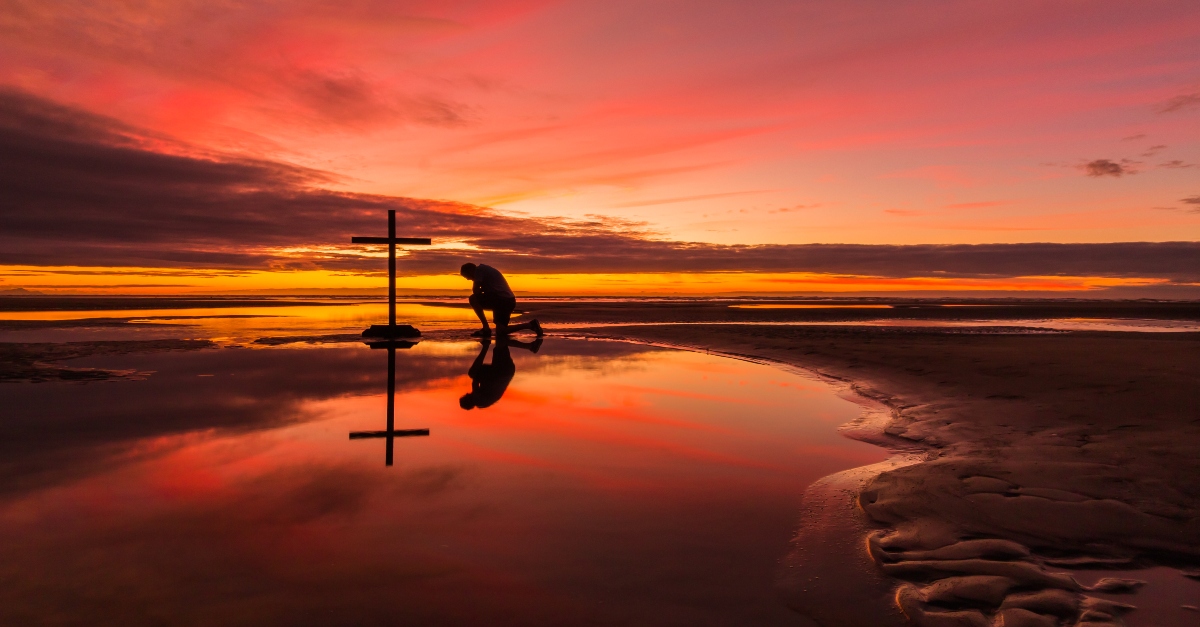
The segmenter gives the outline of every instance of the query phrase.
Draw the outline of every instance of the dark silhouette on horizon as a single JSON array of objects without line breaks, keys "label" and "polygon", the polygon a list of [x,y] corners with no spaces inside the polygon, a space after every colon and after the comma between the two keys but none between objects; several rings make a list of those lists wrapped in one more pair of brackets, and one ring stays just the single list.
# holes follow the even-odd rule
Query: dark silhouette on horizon
[{"label": "dark silhouette on horizon", "polygon": [[540,337],[532,342],[523,342],[503,336],[497,338],[491,364],[484,363],[491,341],[488,337],[481,339],[481,350],[469,369],[468,374],[472,380],[472,390],[461,397],[459,403],[461,408],[465,410],[490,407],[502,397],[515,374],[516,367],[509,350],[510,345],[526,349],[536,354],[540,348],[543,341]]},{"label": "dark silhouette on horizon", "polygon": [[472,294],[468,299],[483,328],[472,335],[480,337],[489,337],[491,333],[484,311],[490,309],[493,313],[493,320],[498,337],[522,330],[533,330],[539,338],[544,334],[538,319],[509,326],[510,317],[516,306],[515,296],[502,273],[490,265],[469,263],[463,264],[460,269],[461,276],[473,281]]}]

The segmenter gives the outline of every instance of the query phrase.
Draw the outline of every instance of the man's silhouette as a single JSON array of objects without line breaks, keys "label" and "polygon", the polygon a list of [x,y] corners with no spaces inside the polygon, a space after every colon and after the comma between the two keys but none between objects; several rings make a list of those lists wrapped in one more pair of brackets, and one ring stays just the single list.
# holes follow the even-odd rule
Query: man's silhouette
[{"label": "man's silhouette", "polygon": [[509,319],[516,306],[516,300],[503,275],[493,267],[483,264],[466,263],[461,266],[461,275],[473,282],[472,294],[469,298],[469,302],[482,324],[482,329],[473,334],[480,337],[489,337],[491,333],[484,311],[492,310],[497,335],[502,336],[516,331],[528,329],[534,331],[539,338],[543,333],[540,323],[537,319],[524,323],[509,326]]},{"label": "man's silhouette", "polygon": [[515,373],[515,365],[509,351],[510,344],[527,349],[536,354],[542,343],[541,337],[530,343],[521,342],[502,336],[498,337],[491,364],[484,363],[491,341],[486,338],[482,339],[480,352],[467,373],[472,380],[472,391],[460,397],[460,407],[465,410],[476,408],[486,408],[497,402],[504,394]]}]

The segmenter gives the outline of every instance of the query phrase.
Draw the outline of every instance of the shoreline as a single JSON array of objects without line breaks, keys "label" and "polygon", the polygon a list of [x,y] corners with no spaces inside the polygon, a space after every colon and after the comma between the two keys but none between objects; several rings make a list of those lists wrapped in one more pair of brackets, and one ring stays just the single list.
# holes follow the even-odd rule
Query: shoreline
[{"label": "shoreline", "polygon": [[[931,332],[891,334],[886,330],[858,327],[811,328],[719,325],[665,326],[608,327],[587,335],[662,344],[805,369],[888,409],[887,424],[855,422],[842,427],[846,435],[882,446],[897,456],[919,457],[915,463],[869,466],[826,477],[809,488],[802,505],[805,521],[781,572],[780,590],[790,606],[824,625],[898,625],[1120,625],[1141,599],[1154,600],[1143,582],[1122,577],[1122,571],[1168,566],[1187,574],[1200,566],[1200,473],[1195,459],[1200,451],[1200,393],[1193,384],[1200,367],[1200,334],[1087,333],[969,336]],[[1111,571],[1093,586],[1083,586],[1068,574],[1083,569]],[[1186,624],[1189,610],[1179,607],[1179,624]],[[817,584],[814,573],[825,573],[826,584]]]}]

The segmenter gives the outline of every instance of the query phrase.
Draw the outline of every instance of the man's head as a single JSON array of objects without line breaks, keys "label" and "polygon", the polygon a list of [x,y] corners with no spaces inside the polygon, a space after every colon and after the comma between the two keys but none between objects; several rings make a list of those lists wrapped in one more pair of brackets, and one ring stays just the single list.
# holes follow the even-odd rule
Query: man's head
[{"label": "man's head", "polygon": [[473,280],[474,278],[477,267],[476,264],[468,262],[469,263],[465,263],[461,266],[460,273],[465,279]]},{"label": "man's head", "polygon": [[476,407],[476,404],[473,393],[468,393],[460,397],[460,407],[465,410],[470,410]]}]

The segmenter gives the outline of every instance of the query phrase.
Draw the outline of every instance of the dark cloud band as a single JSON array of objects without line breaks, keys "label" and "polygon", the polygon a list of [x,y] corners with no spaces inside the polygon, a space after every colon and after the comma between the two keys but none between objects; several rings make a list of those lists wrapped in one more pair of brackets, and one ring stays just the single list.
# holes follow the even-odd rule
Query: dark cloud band
[{"label": "dark cloud band", "polygon": [[[1200,243],[1024,244],[891,246],[885,245],[786,245],[730,246],[665,240],[628,223],[596,216],[583,220],[521,218],[503,215],[484,208],[447,202],[335,192],[320,188],[331,175],[276,162],[195,153],[183,145],[169,151],[150,149],[164,142],[115,121],[10,90],[0,95],[0,264],[250,269],[322,268],[351,271],[378,271],[378,259],[321,247],[348,247],[349,237],[378,232],[382,227],[382,210],[395,209],[403,234],[461,241],[479,248],[479,253],[437,249],[412,251],[401,266],[406,274],[454,273],[464,257],[487,259],[511,272],[709,272],[713,271],[814,272],[895,277],[996,277],[1046,275],[1083,275],[1158,277],[1187,282],[1200,280]],[[271,252],[291,247],[318,249],[307,253]]]}]

